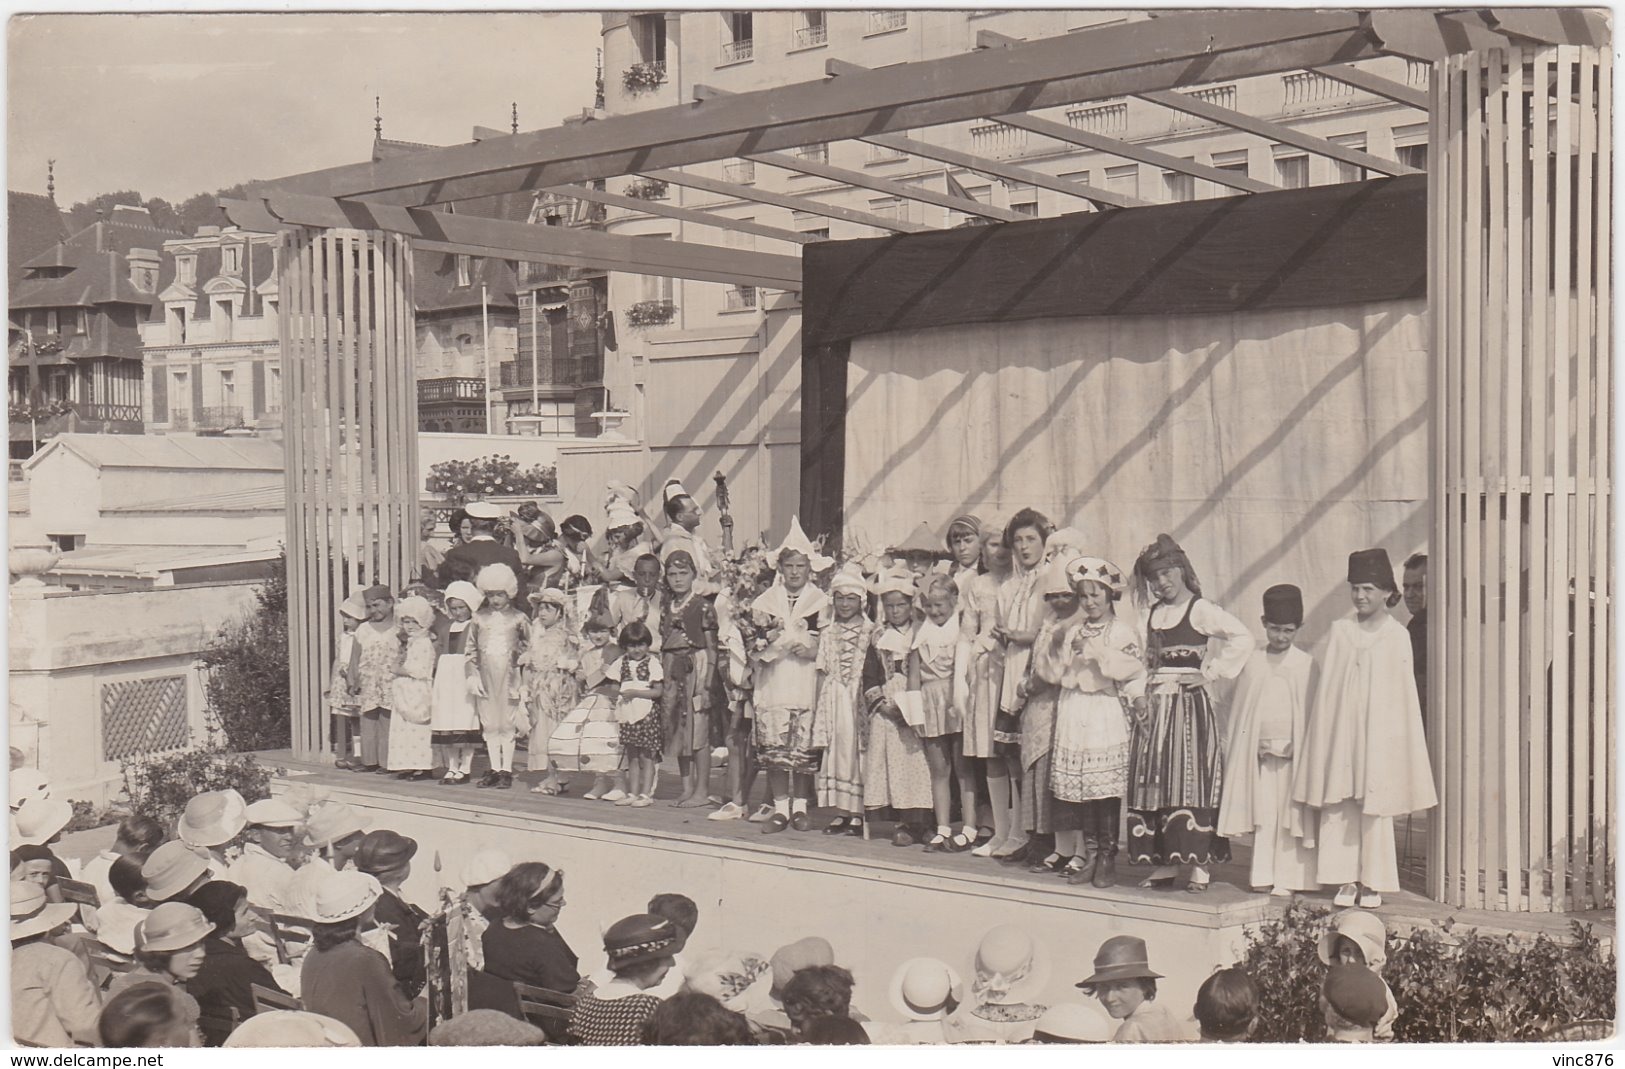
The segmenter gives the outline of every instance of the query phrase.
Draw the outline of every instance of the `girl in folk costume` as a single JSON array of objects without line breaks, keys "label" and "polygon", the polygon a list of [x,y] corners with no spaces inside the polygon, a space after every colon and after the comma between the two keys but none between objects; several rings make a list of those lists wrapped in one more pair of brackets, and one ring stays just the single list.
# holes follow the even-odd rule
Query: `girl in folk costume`
[{"label": "girl in folk costume", "polygon": [[1046,604],[1046,617],[1035,639],[1020,692],[1024,702],[1021,724],[1023,828],[1032,835],[1028,868],[1034,872],[1062,872],[1069,859],[1053,846],[1054,808],[1051,790],[1054,730],[1059,696],[1058,687],[1065,663],[1041,655],[1059,648],[1066,632],[1079,620],[1079,600],[1067,577],[1065,563],[1046,560],[1035,588]]},{"label": "girl in folk costume", "polygon": [[617,806],[647,807],[653,804],[657,773],[662,756],[662,735],[659,705],[664,677],[660,661],[651,655],[652,637],[646,626],[634,621],[623,628],[618,639],[623,657],[609,667],[609,677],[619,683],[615,716],[619,723],[622,752],[629,766],[627,796],[614,801]]},{"label": "girl in folk costume", "polygon": [[1138,634],[1132,625],[1116,616],[1115,605],[1127,585],[1123,573],[1113,563],[1097,557],[1079,557],[1066,564],[1067,579],[1080,601],[1081,619],[1050,632],[1034,654],[1040,674],[1060,685],[1052,753],[1050,791],[1053,796],[1057,854],[1071,857],[1064,870],[1071,884],[1090,883],[1100,889],[1114,885],[1120,805],[1128,784],[1129,718],[1122,693],[1124,686],[1145,673]]},{"label": "girl in folk costume", "polygon": [[486,597],[483,607],[476,613],[467,645],[469,689],[475,703],[492,767],[477,785],[510,789],[513,781],[512,766],[518,732],[529,729],[528,717],[522,701],[522,680],[518,667],[529,640],[529,620],[511,603],[517,592],[517,578],[510,567],[499,563],[482,567],[474,583]]},{"label": "girl in folk costume", "polygon": [[1333,902],[1339,906],[1380,907],[1382,893],[1399,890],[1394,817],[1433,807],[1437,800],[1423,735],[1422,715],[1415,687],[1408,631],[1386,611],[1400,599],[1386,552],[1379,547],[1350,554],[1348,578],[1355,614],[1332,624],[1303,748],[1294,775],[1293,800],[1319,809],[1317,880],[1341,886]]},{"label": "girl in folk costume", "polygon": [[579,644],[567,621],[568,598],[562,590],[550,588],[540,591],[531,626],[529,641],[522,659],[529,712],[528,771],[545,773],[544,778],[530,790],[533,794],[556,795],[563,792],[556,766],[549,754],[549,741],[556,729],[577,703],[578,691],[575,674],[579,656]]},{"label": "girl in folk costume", "polygon": [[912,846],[925,837],[922,814],[933,807],[931,771],[925,755],[924,743],[907,717],[908,662],[913,642],[914,577],[907,573],[889,572],[879,577],[876,584],[883,624],[875,631],[865,658],[860,682],[866,722],[863,770],[863,803],[867,810],[889,807],[900,811],[901,820],[892,840],[895,846]]},{"label": "girl in folk costume", "polygon": [[752,605],[753,612],[766,620],[768,645],[755,655],[754,716],[755,742],[760,763],[767,771],[775,812],[763,825],[763,833],[781,832],[788,826],[802,832],[810,827],[807,809],[818,758],[812,747],[813,714],[817,681],[816,663],[820,614],[829,602],[826,594],[810,582],[812,573],[829,567],[831,562],[820,554],[793,517],[789,533],[773,557],[777,579]]},{"label": "girl in folk costume", "polygon": [[328,698],[332,721],[332,739],[336,768],[348,770],[360,769],[361,763],[354,758],[354,744],[361,710],[358,703],[360,688],[359,678],[352,664],[358,654],[354,635],[360,624],[368,618],[364,600],[358,595],[352,594],[344,600],[339,609],[341,623]]},{"label": "girl in folk costume", "polygon": [[825,829],[826,834],[863,833],[863,743],[859,710],[861,677],[874,626],[863,613],[867,587],[858,565],[851,562],[836,573],[831,582],[833,618],[820,634],[817,668],[819,673],[818,694],[814,719],[814,745],[822,754],[815,781],[818,805],[835,809],[838,814]]},{"label": "girl in folk costume", "polygon": [[710,791],[710,718],[716,693],[718,653],[718,624],[713,603],[695,590],[699,568],[688,550],[678,549],[666,556],[665,569],[667,593],[660,605],[661,645],[665,681],[662,708],[668,742],[677,753],[683,788],[673,807],[706,807]]},{"label": "girl in folk costume", "polygon": [[[1003,533],[1003,544],[1011,553],[1012,568],[1010,577],[1000,586],[997,600],[998,622],[991,634],[1002,647],[1003,672],[999,697],[999,713],[994,726],[994,745],[1004,763],[1011,804],[1008,835],[991,843],[990,856],[1025,861],[1027,854],[1027,838],[1022,829],[1022,713],[1027,697],[1021,686],[1027,677],[1032,645],[1045,618],[1046,609],[1042,597],[1036,591],[1039,567],[1043,559],[1045,541],[1055,529],[1048,519],[1032,509],[1023,509],[1013,517]],[[991,783],[999,776],[990,771],[990,794],[1000,793]]]},{"label": "girl in folk costume", "polygon": [[423,597],[414,596],[403,599],[395,610],[403,646],[401,662],[392,681],[391,704],[393,720],[388,747],[388,767],[402,779],[415,780],[433,778],[434,759],[431,732],[433,678],[437,659],[431,632],[435,615],[432,605]]},{"label": "girl in folk costume", "polygon": [[[971,851],[974,856],[988,856],[1011,835],[1010,775],[1005,760],[999,754],[993,737],[1003,676],[1003,648],[993,635],[999,623],[998,596],[1000,585],[1010,577],[1010,551],[1004,546],[1002,526],[991,525],[980,529],[977,547],[985,571],[978,573],[966,568],[955,574],[956,581],[967,575],[960,601],[960,647],[956,654],[955,698],[962,712],[961,761],[968,766],[973,776],[977,762],[985,764],[988,799],[994,825],[992,837]],[[951,547],[961,528],[950,528]],[[977,520],[973,517],[962,517],[955,524]],[[975,811],[967,806],[966,816]]]},{"label": "girl in folk costume", "polygon": [[1296,586],[1277,584],[1264,592],[1262,620],[1267,638],[1267,648],[1253,652],[1240,675],[1233,695],[1225,760],[1226,778],[1217,831],[1224,836],[1255,835],[1250,883],[1255,890],[1289,898],[1292,891],[1316,890],[1315,811],[1292,801],[1293,771],[1305,739],[1314,663],[1310,655],[1292,644],[1303,618],[1302,594]]},{"label": "girl in folk costume", "polygon": [[[579,742],[575,755],[584,767],[594,772],[594,780],[583,799],[616,802],[629,797],[625,789],[625,772],[621,766],[618,726],[615,722],[615,694],[619,678],[611,678],[609,669],[621,659],[621,648],[615,643],[613,625],[607,616],[594,616],[585,621],[576,678],[584,698],[566,717],[566,723],[574,724]],[[587,743],[589,737],[600,743],[589,750]]]},{"label": "girl in folk costume", "polygon": [[983,570],[982,551],[983,525],[976,515],[965,514],[957,517],[949,524],[946,541],[950,559],[949,574],[955,582],[962,611],[974,580]]},{"label": "girl in folk costume", "polygon": [[[751,705],[753,678],[751,655],[754,630],[750,623],[751,606],[763,590],[751,570],[742,561],[735,574],[724,575],[725,584],[715,603],[718,622],[719,658],[725,704],[716,714],[725,717],[728,754],[729,799],[706,818],[719,821],[749,818],[748,798],[755,781],[757,770],[752,734]],[[763,819],[771,815],[771,806],[767,806]]]},{"label": "girl in folk costume", "polygon": [[974,786],[964,795],[965,812],[964,831],[955,834],[950,826],[952,797],[951,777],[956,763],[961,727],[959,711],[953,700],[954,663],[960,635],[956,604],[956,585],[948,575],[934,573],[919,584],[924,587],[926,619],[917,627],[909,655],[910,690],[918,692],[924,721],[916,729],[923,740],[932,781],[933,806],[937,827],[925,844],[927,852],[964,851],[975,846],[974,807]]},{"label": "girl in folk costume", "polygon": [[1158,866],[1141,886],[1171,887],[1182,865],[1190,866],[1186,889],[1196,894],[1208,889],[1208,864],[1229,860],[1229,843],[1216,833],[1217,813],[1224,784],[1222,741],[1210,684],[1237,676],[1254,648],[1253,638],[1239,620],[1202,596],[1199,581],[1184,552],[1170,536],[1163,534],[1136,559],[1135,574],[1140,597],[1154,601],[1148,616],[1147,693],[1134,699],[1136,726],[1130,751],[1128,835],[1131,861]]},{"label": "girl in folk costume", "polygon": [[448,770],[441,782],[449,785],[462,784],[470,778],[473,757],[481,739],[475,702],[469,692],[467,669],[467,651],[474,613],[483,605],[484,595],[471,582],[457,581],[448,585],[445,592],[445,605],[449,620],[435,671],[432,700],[431,741],[440,752],[439,763]]},{"label": "girl in folk costume", "polygon": [[359,686],[358,704],[361,709],[360,771],[384,772],[387,758],[392,684],[402,651],[394,618],[394,597],[388,586],[376,585],[362,593],[368,617],[354,632],[353,662]]}]

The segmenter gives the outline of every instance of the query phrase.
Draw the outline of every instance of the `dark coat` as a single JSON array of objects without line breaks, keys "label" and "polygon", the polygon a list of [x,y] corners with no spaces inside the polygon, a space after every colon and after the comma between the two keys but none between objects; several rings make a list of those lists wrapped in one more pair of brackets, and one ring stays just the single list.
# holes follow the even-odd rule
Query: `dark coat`
[{"label": "dark coat", "polygon": [[517,552],[512,547],[490,539],[479,538],[473,541],[456,545],[449,549],[437,573],[437,585],[442,590],[452,582],[461,580],[473,583],[480,569],[487,565],[497,563],[505,564],[512,569],[519,583],[518,595],[515,600],[518,605],[523,606],[526,592],[524,575],[525,571]]}]

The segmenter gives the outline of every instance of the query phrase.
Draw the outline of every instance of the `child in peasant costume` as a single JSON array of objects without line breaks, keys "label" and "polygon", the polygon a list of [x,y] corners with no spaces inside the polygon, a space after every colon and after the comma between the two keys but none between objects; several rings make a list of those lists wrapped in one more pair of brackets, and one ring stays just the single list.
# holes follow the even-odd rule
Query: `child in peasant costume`
[{"label": "child in peasant costume", "polygon": [[666,741],[677,755],[683,789],[671,806],[688,809],[710,805],[711,753],[711,715],[721,702],[717,676],[719,627],[713,602],[697,589],[699,568],[688,549],[676,549],[665,558],[666,594],[660,603],[661,655],[665,678],[662,708]]},{"label": "child in peasant costume", "polygon": [[1057,854],[1071,858],[1062,871],[1070,883],[1109,887],[1115,882],[1115,862],[1122,797],[1126,794],[1129,744],[1129,717],[1123,694],[1126,686],[1143,677],[1145,670],[1136,629],[1116,615],[1115,606],[1127,585],[1123,572],[1110,562],[1098,557],[1078,557],[1066,564],[1067,581],[1080,600],[1081,617],[1051,632],[1034,654],[1041,674],[1052,675],[1060,687],[1052,748],[1050,791],[1052,795]]},{"label": "child in peasant costume", "polygon": [[1296,586],[1282,584],[1264,591],[1262,620],[1267,638],[1266,648],[1253,652],[1239,678],[1232,700],[1229,734],[1225,754],[1226,784],[1220,808],[1218,830],[1222,836],[1250,835],[1254,837],[1250,882],[1254,890],[1288,898],[1293,891],[1316,890],[1315,811],[1292,801],[1293,771],[1305,738],[1314,664],[1312,656],[1292,644],[1303,619],[1302,594]]},{"label": "child in peasant costume", "polygon": [[412,596],[403,599],[395,610],[403,646],[401,660],[391,685],[392,724],[388,742],[387,767],[402,779],[415,780],[432,778],[434,761],[431,733],[433,677],[436,665],[436,654],[431,632],[435,616],[433,607],[424,597]]},{"label": "child in peasant costume", "polygon": [[[1062,873],[1070,857],[1061,853],[1054,841],[1054,796],[1052,792],[1053,748],[1060,683],[1071,661],[1063,643],[1067,632],[1081,620],[1078,595],[1073,589],[1063,561],[1046,561],[1034,588],[1045,604],[1046,617],[1033,641],[1025,678],[1018,691],[1024,703],[1021,721],[1021,757],[1023,768],[1023,827],[1032,834],[1028,871]],[[1041,845],[1048,840],[1050,847],[1046,853]]]},{"label": "child in peasant costume", "polygon": [[511,603],[517,592],[517,576],[503,563],[482,567],[474,583],[486,597],[483,607],[476,613],[467,649],[469,687],[475,703],[492,766],[477,786],[510,789],[513,781],[512,767],[518,732],[529,729],[529,718],[523,702],[520,661],[529,641],[529,619]]},{"label": "child in peasant costume", "polygon": [[[1010,551],[1003,546],[1003,528],[996,524],[983,526],[977,516],[959,516],[949,528],[949,546],[961,568],[953,576],[960,589],[960,646],[955,656],[955,701],[961,711],[962,729],[959,759],[963,815],[968,826],[974,822],[977,811],[973,794],[963,794],[966,779],[975,780],[978,764],[984,766],[993,825],[993,835],[972,850],[973,856],[986,857],[1009,836],[1011,821],[1010,779],[1004,758],[999,757],[994,736],[1003,671],[1002,645],[993,634],[998,626],[998,590],[1010,574]],[[980,566],[969,562],[971,550],[966,548],[966,536],[975,531],[973,549]]]},{"label": "child in peasant costume", "polygon": [[[729,799],[706,818],[716,822],[749,818],[748,798],[755,781],[757,770],[752,733],[751,706],[753,679],[750,642],[746,635],[751,605],[762,590],[742,564],[738,574],[731,577],[715,601],[718,624],[719,657],[725,705],[717,714],[725,718],[728,755]],[[771,815],[772,808],[768,805],[762,819]]]},{"label": "child in peasant costume", "polygon": [[368,617],[355,631],[352,661],[358,692],[358,705],[361,710],[360,737],[360,766],[355,770],[366,772],[385,772],[391,715],[390,704],[392,683],[401,658],[402,649],[394,616],[394,595],[388,586],[376,585],[362,593]]},{"label": "child in peasant costume", "polygon": [[913,846],[926,837],[924,813],[932,809],[931,774],[922,739],[904,711],[908,686],[908,661],[913,642],[914,576],[895,572],[882,575],[876,583],[883,623],[875,632],[865,658],[860,684],[866,719],[866,733],[863,768],[863,800],[866,811],[890,807],[899,811],[900,821],[892,840],[895,847]]},{"label": "child in peasant costume", "polygon": [[332,721],[332,740],[336,768],[355,771],[361,767],[354,755],[360,711],[359,703],[360,683],[353,662],[357,655],[355,632],[368,617],[364,601],[358,594],[352,594],[344,600],[339,609],[341,628],[336,647],[336,653],[328,698]]},{"label": "child in peasant costume", "polygon": [[1016,864],[1026,859],[1031,848],[1024,827],[1024,762],[1022,744],[1022,714],[1027,700],[1022,685],[1027,678],[1032,645],[1045,618],[1046,606],[1036,590],[1046,540],[1055,529],[1049,520],[1035,510],[1023,509],[1008,521],[1001,542],[1011,554],[1011,575],[998,587],[997,620],[992,636],[1000,643],[1003,669],[994,737],[995,750],[1004,764],[1002,777],[990,771],[990,793],[997,794],[996,777],[1006,780],[1011,803],[1008,819],[1009,832],[1003,839],[997,836],[990,842],[990,856]]},{"label": "child in peasant costume", "polygon": [[575,673],[579,659],[579,644],[568,623],[568,596],[556,587],[541,590],[534,612],[529,641],[522,662],[529,708],[528,770],[546,774],[530,791],[535,794],[556,795],[563,793],[557,766],[549,755],[549,741],[560,724],[576,705],[579,695]]},{"label": "child in peasant costume", "polygon": [[484,596],[473,583],[458,581],[448,585],[444,594],[447,622],[435,671],[431,725],[431,741],[440,753],[439,763],[448,770],[441,783],[452,785],[464,783],[470,778],[473,758],[481,740],[480,725],[475,702],[469,692],[467,665],[468,639],[472,633],[473,615],[483,604]]},{"label": "child in peasant costume", "polygon": [[970,793],[970,807],[963,832],[955,833],[951,826],[952,780],[962,727],[959,709],[953,699],[954,665],[960,634],[956,602],[957,586],[948,575],[933,572],[917,583],[923,588],[926,617],[917,627],[911,646],[909,662],[910,691],[917,691],[924,721],[916,728],[924,743],[932,784],[933,808],[937,827],[924,846],[928,852],[963,851],[975,846],[974,809],[974,789]]},{"label": "child in peasant costume", "polygon": [[1435,806],[1437,798],[1426,748],[1408,631],[1387,612],[1400,598],[1386,551],[1376,548],[1350,554],[1348,578],[1355,615],[1334,622],[1328,639],[1303,750],[1294,774],[1293,800],[1319,809],[1317,881],[1340,886],[1334,904],[1379,908],[1384,894],[1399,890],[1394,818]]},{"label": "child in peasant costume", "polygon": [[836,809],[837,814],[825,829],[826,834],[863,834],[863,741],[860,688],[863,667],[875,626],[863,613],[867,585],[857,564],[847,564],[832,578],[830,591],[833,603],[833,619],[820,635],[818,662],[819,681],[814,726],[814,745],[822,754],[815,782],[819,806]]}]

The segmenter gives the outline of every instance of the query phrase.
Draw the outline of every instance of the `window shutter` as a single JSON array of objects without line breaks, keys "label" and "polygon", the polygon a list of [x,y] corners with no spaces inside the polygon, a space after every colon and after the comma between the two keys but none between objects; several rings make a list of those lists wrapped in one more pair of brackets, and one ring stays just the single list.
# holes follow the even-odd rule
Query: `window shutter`
[{"label": "window shutter", "polygon": [[204,410],[203,395],[203,381],[202,366],[200,362],[193,364],[191,378],[192,408],[194,421],[200,419]]},{"label": "window shutter", "polygon": [[155,423],[167,423],[169,418],[167,393],[168,377],[168,370],[166,366],[160,365],[149,368],[152,400],[152,418]]},{"label": "window shutter", "polygon": [[264,360],[257,360],[252,363],[251,395],[252,413],[255,418],[262,416],[266,410],[265,396],[266,388],[266,374]]}]

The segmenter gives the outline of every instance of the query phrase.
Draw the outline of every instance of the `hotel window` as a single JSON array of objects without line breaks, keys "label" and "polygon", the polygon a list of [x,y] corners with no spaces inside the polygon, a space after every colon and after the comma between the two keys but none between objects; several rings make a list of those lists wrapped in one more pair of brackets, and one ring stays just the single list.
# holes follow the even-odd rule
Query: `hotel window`
[{"label": "hotel window", "polygon": [[[1244,178],[1248,176],[1249,159],[1246,149],[1223,153],[1215,153],[1213,157],[1213,166],[1217,169]],[[1239,191],[1232,187],[1217,183],[1206,183],[1209,188],[1206,195],[1210,197],[1223,197],[1236,195]]]},{"label": "hotel window", "polygon": [[906,153],[883,144],[869,143],[868,148],[868,163],[876,163],[903,160],[908,158]]},{"label": "hotel window", "polygon": [[[1368,173],[1365,168],[1357,164],[1336,159],[1335,164],[1338,183],[1345,183],[1363,181],[1367,178]],[[1366,150],[1366,135],[1360,134],[1334,136],[1328,140],[1341,147],[1361,151]]]},{"label": "hotel window", "polygon": [[828,225],[820,227],[813,227],[805,229],[800,232],[814,241],[828,241],[831,233]]},{"label": "hotel window", "polygon": [[241,247],[235,244],[222,246],[222,271],[226,273],[235,273],[241,270]]},{"label": "hotel window", "polygon": [[221,406],[228,408],[236,405],[234,370],[222,368],[219,372],[219,394]]},{"label": "hotel window", "polygon": [[755,179],[754,161],[748,159],[728,161],[724,166],[724,177],[726,181],[736,184],[753,184]]},{"label": "hotel window", "polygon": [[827,44],[827,25],[825,11],[796,11],[796,23],[794,33],[794,44],[796,48],[808,48]]},{"label": "hotel window", "polygon": [[87,335],[89,331],[89,318],[88,309],[81,308],[76,310],[76,333],[80,335]]},{"label": "hotel window", "polygon": [[194,254],[177,256],[176,282],[189,285],[196,283],[196,268],[197,260]]},{"label": "hotel window", "polygon": [[758,292],[755,286],[732,286],[727,290],[726,297],[725,311],[738,311],[751,310],[757,308]]},{"label": "hotel window", "polygon": [[890,11],[867,11],[868,24],[867,33],[873,34],[883,33],[906,28],[908,21],[908,12],[904,10],[894,10]]},{"label": "hotel window", "polygon": [[183,306],[178,305],[168,308],[169,344],[184,344],[187,340],[187,309]]},{"label": "hotel window", "polygon": [[751,59],[753,55],[753,15],[748,12],[724,12],[723,16],[724,22],[724,34],[722,48],[722,61],[726,63]]},{"label": "hotel window", "polygon": [[1193,176],[1179,172],[1163,171],[1164,188],[1166,199],[1170,202],[1178,202],[1191,201],[1195,199],[1195,181]]},{"label": "hotel window", "polygon": [[57,309],[48,309],[46,313],[46,333],[55,335],[59,332],[59,318]]},{"label": "hotel window", "polygon": [[216,333],[215,337],[217,341],[224,341],[231,340],[234,315],[234,305],[231,299],[215,301],[213,308],[213,314],[215,322]]},{"label": "hotel window", "polygon": [[280,366],[273,364],[267,366],[266,401],[266,411],[280,411],[282,407],[282,390]]},{"label": "hotel window", "polygon": [[871,214],[885,218],[901,221],[906,221],[908,217],[908,202],[899,197],[885,197],[870,200],[869,205]]},{"label": "hotel window", "polygon": [[1295,154],[1286,156],[1277,156],[1274,161],[1278,186],[1289,189],[1306,188],[1309,184],[1309,161],[1307,155]]},{"label": "hotel window", "polygon": [[797,147],[794,152],[797,158],[810,162],[828,164],[828,147],[827,142]]},{"label": "hotel window", "polygon": [[666,61],[666,23],[665,14],[653,13],[631,15],[630,22],[633,36],[641,62],[648,64],[664,65]]},{"label": "hotel window", "polygon": [[1109,191],[1130,196],[1138,196],[1138,180],[1139,168],[1136,164],[1110,168],[1106,169],[1106,183]]},{"label": "hotel window", "polygon": [[1399,162],[1415,169],[1425,171],[1428,164],[1428,130],[1426,122],[1398,127],[1393,130],[1393,136],[1395,148],[1395,159]]},{"label": "hotel window", "polygon": [[472,257],[468,254],[456,254],[456,264],[457,286],[466,287],[471,285],[472,269]]}]

